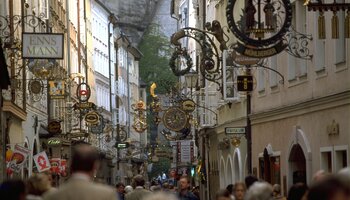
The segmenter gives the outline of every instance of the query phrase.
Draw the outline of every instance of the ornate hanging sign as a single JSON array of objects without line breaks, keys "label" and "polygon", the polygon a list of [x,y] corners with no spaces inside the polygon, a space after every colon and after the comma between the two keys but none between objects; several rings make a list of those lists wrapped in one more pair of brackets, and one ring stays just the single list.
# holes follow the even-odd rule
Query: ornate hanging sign
[{"label": "ornate hanging sign", "polygon": [[[233,0],[228,0],[226,16],[228,25],[230,29],[239,41],[235,48],[237,52],[243,55],[251,57],[260,58],[270,57],[279,53],[285,49],[288,46],[285,41],[285,36],[291,26],[292,16],[292,7],[289,0],[247,0],[242,10],[241,7],[241,1]],[[238,20],[235,16],[241,16]]]},{"label": "ornate hanging sign", "polygon": [[50,98],[53,99],[64,99],[65,97],[65,81],[61,80],[51,80],[53,81],[49,81],[49,90]]},{"label": "ornate hanging sign", "polygon": [[91,125],[95,125],[98,124],[99,120],[100,120],[100,116],[97,112],[93,111],[88,113],[87,113],[85,117],[85,122]]},{"label": "ornate hanging sign", "polygon": [[61,128],[61,124],[60,121],[56,120],[52,120],[54,121],[50,121],[48,125],[48,132],[52,134],[58,134],[62,132]]},{"label": "ornate hanging sign", "polygon": [[145,114],[146,109],[145,108],[145,104],[143,101],[139,101],[137,104],[133,104],[132,107],[135,112],[134,118],[134,122],[132,126],[138,133],[141,133],[145,131],[148,127]]},{"label": "ornate hanging sign", "polygon": [[178,132],[179,131],[183,130],[188,124],[188,117],[187,113],[183,110],[177,107],[172,107],[165,111],[165,112],[163,115],[163,122],[165,127],[170,130]]},{"label": "ornate hanging sign", "polygon": [[80,83],[77,88],[76,92],[77,98],[78,98],[80,102],[87,102],[89,99],[91,95],[91,90],[89,85],[85,83]]}]

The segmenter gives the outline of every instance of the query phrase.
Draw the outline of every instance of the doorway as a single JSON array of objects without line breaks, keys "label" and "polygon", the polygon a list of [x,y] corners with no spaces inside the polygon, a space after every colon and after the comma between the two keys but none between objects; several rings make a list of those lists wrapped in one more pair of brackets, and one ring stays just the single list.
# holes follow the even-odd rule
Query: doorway
[{"label": "doorway", "polygon": [[299,183],[297,182],[307,183],[306,165],[306,161],[304,153],[300,145],[298,144],[294,144],[290,152],[289,158],[288,160],[290,168],[292,175],[292,184]]}]

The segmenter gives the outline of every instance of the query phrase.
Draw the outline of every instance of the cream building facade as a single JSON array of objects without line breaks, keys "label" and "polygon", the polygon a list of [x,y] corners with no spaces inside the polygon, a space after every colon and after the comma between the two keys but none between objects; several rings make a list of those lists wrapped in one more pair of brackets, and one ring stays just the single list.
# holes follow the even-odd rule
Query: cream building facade
[{"label": "cream building facade", "polygon": [[350,138],[349,137],[350,90],[349,85],[349,39],[344,38],[344,15],[342,11],[338,12],[340,30],[339,39],[331,39],[331,14],[326,12],[326,39],[322,40],[318,39],[318,12],[307,12],[307,7],[303,6],[304,1],[296,0],[292,2],[294,12],[293,26],[301,33],[312,34],[313,40],[308,46],[313,56],[311,60],[304,60],[293,57],[284,52],[269,59],[269,67],[281,72],[285,79],[284,84],[279,83],[277,74],[273,72],[257,69],[255,75],[258,85],[252,96],[252,132],[253,154],[252,158],[253,168],[258,177],[273,183],[277,183],[282,185],[285,193],[291,185],[297,182],[304,182],[310,185],[314,173],[321,169],[331,173],[336,173],[342,168],[349,165],[349,155],[348,151]]}]

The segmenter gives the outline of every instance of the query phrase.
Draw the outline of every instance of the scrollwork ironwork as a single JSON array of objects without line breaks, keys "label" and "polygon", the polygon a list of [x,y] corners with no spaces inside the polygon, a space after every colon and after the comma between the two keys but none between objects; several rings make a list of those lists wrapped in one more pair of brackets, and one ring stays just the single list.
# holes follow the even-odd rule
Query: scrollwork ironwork
[{"label": "scrollwork ironwork", "polygon": [[[194,39],[200,46],[202,51],[200,63],[200,71],[204,78],[208,80],[217,83],[220,87],[221,85],[222,71],[221,58],[219,55],[218,49],[210,35],[214,36],[220,44],[220,49],[222,50],[227,49],[226,42],[228,41],[223,37],[226,35],[220,24],[216,19],[211,23],[206,23],[206,27],[208,31],[201,30],[196,28],[188,27],[182,29],[172,35],[171,39],[171,43],[176,46],[177,49],[181,49],[181,44],[178,40],[185,37]],[[188,64],[186,69],[190,69]]]},{"label": "scrollwork ironwork", "polygon": [[310,55],[310,51],[309,50],[308,45],[313,39],[312,35],[309,35],[298,32],[292,27],[291,27],[289,32],[286,34],[285,39],[288,44],[286,51],[291,55],[295,57],[307,60],[311,60],[313,56],[314,55]]}]

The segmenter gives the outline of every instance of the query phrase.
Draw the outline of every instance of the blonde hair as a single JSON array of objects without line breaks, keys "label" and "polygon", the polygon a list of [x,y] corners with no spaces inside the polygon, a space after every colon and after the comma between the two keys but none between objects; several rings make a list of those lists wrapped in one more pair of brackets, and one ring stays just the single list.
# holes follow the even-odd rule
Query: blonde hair
[{"label": "blonde hair", "polygon": [[31,194],[40,196],[51,188],[51,184],[48,175],[44,174],[33,174],[27,181],[27,185],[28,193]]}]

